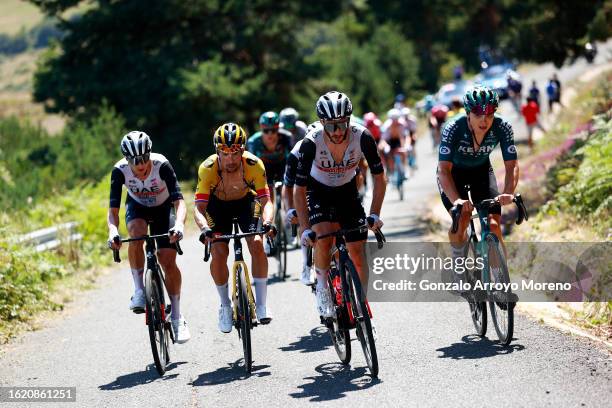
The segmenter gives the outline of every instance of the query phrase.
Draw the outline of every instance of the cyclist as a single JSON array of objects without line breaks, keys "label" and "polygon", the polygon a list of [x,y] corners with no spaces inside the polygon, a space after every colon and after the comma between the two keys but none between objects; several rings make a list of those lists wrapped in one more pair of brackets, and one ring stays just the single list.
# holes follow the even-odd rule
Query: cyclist
[{"label": "cyclist", "polygon": [[[289,224],[299,225],[299,224],[293,196],[294,192],[295,179],[300,155],[300,150],[302,143],[302,139],[295,144],[287,160],[284,178],[282,194],[286,209],[288,209],[286,213],[286,219]],[[302,268],[301,281],[304,285],[308,285],[312,284],[311,275],[311,268],[307,264],[307,246],[301,246],[303,259]],[[314,122],[308,126],[307,130],[310,131],[321,124],[318,122]]]},{"label": "cyclist", "polygon": [[429,119],[429,124],[433,141],[433,147],[436,148],[440,143],[440,137],[442,128],[447,118],[449,110],[447,106],[443,104],[438,103],[431,108]]},{"label": "cyclist", "polygon": [[288,107],[280,111],[279,117],[280,123],[281,128],[289,131],[292,135],[292,143],[293,145],[304,138],[307,132],[307,128],[306,124],[302,121],[298,120],[299,116],[298,112],[292,107]]},{"label": "cyclist", "polygon": [[411,169],[416,169],[416,150],[417,124],[417,120],[409,107],[405,107],[401,109],[401,113],[402,117],[406,124],[409,132],[410,142],[407,147],[408,151],[408,164]]},{"label": "cyclist", "polygon": [[[194,218],[201,230],[200,241],[206,245],[209,239],[217,235],[232,234],[233,217],[238,217],[238,224],[243,232],[256,231],[258,220],[254,217],[256,200],[260,203],[263,209],[261,217],[264,229],[268,229],[267,235],[273,235],[273,228],[270,228],[273,215],[273,207],[270,200],[263,162],[251,153],[245,151],[246,133],[241,127],[233,123],[227,123],[220,126],[214,134],[214,143],[217,153],[210,156],[198,167],[198,182],[195,198]],[[231,303],[228,293],[228,281],[229,273],[227,265],[229,250],[228,241],[221,240],[212,242],[210,270],[220,298],[219,318],[218,327],[221,332],[230,333],[232,326],[232,312]],[[263,247],[261,236],[245,238],[252,258],[252,271],[256,294],[256,315],[261,324],[268,324],[272,318],[266,307],[268,263]]]},{"label": "cyclist", "polygon": [[387,168],[390,175],[394,170],[394,156],[396,152],[400,155],[402,164],[405,168],[407,153],[407,148],[410,144],[405,142],[408,136],[409,138],[410,131],[406,122],[404,121],[400,109],[393,108],[388,111],[388,118],[382,126],[381,130],[382,134],[381,139],[382,146],[381,150],[385,153]]},{"label": "cyclist", "polygon": [[[371,229],[379,229],[383,224],[379,216],[386,189],[383,166],[373,137],[365,127],[357,124],[350,124],[350,116],[352,112],[352,103],[345,94],[335,91],[330,91],[319,98],[316,104],[316,109],[321,125],[309,131],[302,143],[296,177],[295,203],[302,232],[302,245],[315,245],[315,270],[317,278],[316,291],[318,313],[325,318],[333,315],[332,302],[327,285],[327,275],[331,257],[332,238],[311,241],[310,232],[320,235],[332,232],[338,228],[351,229],[363,225],[366,220],[364,210],[359,201],[356,185],[356,170],[359,160],[365,156],[369,166],[374,184],[370,215],[375,221]],[[346,236],[347,248],[359,274],[363,287],[367,289],[368,267],[365,257],[365,242],[368,231],[351,233]]]},{"label": "cyclist", "polygon": [[[171,324],[177,343],[186,343],[191,337],[185,320],[180,311],[181,273],[176,263],[176,250],[173,244],[183,237],[186,208],[177,178],[169,161],[163,155],[151,152],[152,144],[150,137],[143,131],[132,131],[123,136],[120,147],[124,158],[115,164],[111,174],[110,201],[107,220],[109,233],[109,248],[116,249],[121,248],[121,242],[114,242],[119,236],[118,228],[122,189],[123,184],[127,187],[126,210],[125,219],[129,236],[133,238],[146,235],[149,226],[152,234],[170,233],[169,237],[157,240],[158,247],[157,252],[158,260],[166,275],[166,286],[171,302]],[[128,256],[135,288],[129,308],[135,313],[144,313],[145,300],[143,276],[145,261],[143,242],[129,242]],[[174,225],[170,225],[172,208],[175,212]]]},{"label": "cyclist", "polygon": [[[292,146],[292,134],[287,130],[281,129],[279,115],[275,112],[269,111],[263,113],[259,119],[261,131],[257,132],[248,139],[247,144],[247,150],[262,160],[264,164],[266,172],[268,186],[271,194],[270,199],[274,205],[276,200],[274,187],[275,181],[283,181],[286,161]],[[266,254],[273,255],[267,241],[264,242]]]},{"label": "cyclist", "polygon": [[[463,98],[464,105],[467,115],[458,117],[447,124],[444,129],[439,150],[439,161],[437,175],[437,181],[442,201],[448,211],[455,205],[462,204],[462,210],[458,231],[448,233],[453,257],[465,257],[468,249],[466,231],[473,207],[469,201],[465,185],[469,183],[474,201],[480,201],[484,199],[497,199],[500,203],[491,210],[489,218],[490,228],[503,244],[500,226],[501,206],[511,204],[519,173],[516,148],[511,124],[495,114],[499,104],[499,98],[496,92],[486,87],[477,86],[468,90]],[[499,194],[495,175],[488,157],[498,143],[500,144],[505,167],[505,176],[503,192]]]}]

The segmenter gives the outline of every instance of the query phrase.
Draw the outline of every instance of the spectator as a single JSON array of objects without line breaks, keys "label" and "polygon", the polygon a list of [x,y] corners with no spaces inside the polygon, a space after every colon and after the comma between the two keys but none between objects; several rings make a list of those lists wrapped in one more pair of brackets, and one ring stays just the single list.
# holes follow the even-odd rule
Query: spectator
[{"label": "spectator", "polygon": [[535,79],[534,81],[533,79],[531,88],[529,90],[529,97],[535,100],[539,107],[540,105],[540,91],[538,88]]},{"label": "spectator", "polygon": [[548,98],[549,106],[549,113],[551,113],[553,109],[554,103],[558,103],[561,106],[563,106],[561,102],[561,84],[556,74],[553,74],[552,78],[549,81],[546,89]]},{"label": "spectator", "polygon": [[539,107],[534,98],[528,97],[526,103],[522,106],[521,111],[526,123],[528,132],[528,145],[531,150],[533,147],[533,139],[532,137],[534,128],[537,127],[544,132],[546,131],[542,126],[539,121],[538,116],[540,111]]}]

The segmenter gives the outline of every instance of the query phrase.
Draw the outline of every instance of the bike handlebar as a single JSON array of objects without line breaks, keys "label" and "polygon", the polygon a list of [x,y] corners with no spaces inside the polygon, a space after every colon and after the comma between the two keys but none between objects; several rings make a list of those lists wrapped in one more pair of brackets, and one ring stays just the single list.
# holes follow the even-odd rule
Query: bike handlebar
[{"label": "bike handlebar", "polygon": [[[528,220],[529,216],[521,196],[522,195],[518,193],[514,195],[513,202],[517,205],[518,214],[516,222],[517,225],[520,225],[524,220]],[[453,206],[450,210],[452,221],[451,232],[456,233],[458,229],[459,220],[462,212],[462,204],[458,204]],[[486,199],[474,205],[478,209],[489,208],[493,206],[499,202],[495,199]]]},{"label": "bike handlebar", "polygon": [[[260,230],[252,232],[244,233],[240,233],[224,235],[217,236],[210,238],[205,247],[205,252],[203,260],[206,262],[210,259],[210,246],[212,242],[222,240],[226,240],[239,239],[252,236],[266,234],[272,228],[275,232],[277,228],[273,225],[270,225],[268,229],[265,228],[267,225]],[[275,247],[274,242],[270,237],[266,237],[271,248],[271,249]]]},{"label": "bike handlebar", "polygon": [[[140,237],[120,239],[118,236],[114,237],[113,240],[116,244],[121,243],[126,243],[151,239],[156,240],[161,238],[165,238],[170,236],[169,232],[164,234],[152,235],[145,235]],[[121,262],[120,254],[118,249],[112,249],[114,262],[119,263]],[[183,252],[180,246],[179,241],[177,241],[173,244],[179,255],[183,255]]]},{"label": "bike handlebar", "polygon": [[[363,225],[355,228],[349,229],[340,229],[334,232],[322,235],[317,237],[315,231],[310,231],[309,238],[313,241],[333,236],[335,237],[339,236],[343,236],[347,234],[352,232],[361,231],[365,228],[366,229],[374,224],[374,219],[371,217],[367,217],[367,225]],[[375,229],[377,230],[373,230],[375,237],[377,241],[377,245],[378,249],[381,249],[386,241],[386,239],[384,235],[380,229]],[[306,263],[308,267],[312,267],[312,253],[313,247],[308,245],[307,252],[307,256]]]}]

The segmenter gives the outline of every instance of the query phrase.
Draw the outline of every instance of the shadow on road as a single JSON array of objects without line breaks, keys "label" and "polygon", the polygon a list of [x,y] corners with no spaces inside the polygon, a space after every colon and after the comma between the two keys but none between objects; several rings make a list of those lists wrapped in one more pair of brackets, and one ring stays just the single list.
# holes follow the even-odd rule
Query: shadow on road
[{"label": "shadow on road", "polygon": [[350,365],[344,365],[340,363],[327,363],[318,366],[314,369],[321,375],[309,377],[305,377],[304,380],[311,380],[311,382],[298,386],[302,391],[298,393],[290,393],[289,395],[294,398],[308,398],[310,402],[317,402],[334,400],[344,398],[348,392],[364,390],[382,382],[379,379],[370,377],[367,368],[363,367],[352,369]]},{"label": "shadow on road", "polygon": [[172,379],[178,376],[178,374],[169,374],[167,373],[179,366],[187,362],[173,362],[168,365],[166,373],[163,377],[160,377],[156,369],[154,364],[149,364],[144,371],[129,374],[117,377],[113,382],[98,387],[100,390],[109,391],[125,389],[145,384],[150,383],[156,380],[167,380]]},{"label": "shadow on road", "polygon": [[279,347],[280,350],[285,351],[299,351],[303,353],[318,352],[327,349],[332,345],[330,337],[326,328],[319,326],[310,331],[310,335],[301,336],[298,340],[293,342],[286,346]]},{"label": "shadow on road", "polygon": [[502,355],[524,350],[525,346],[518,344],[512,344],[508,346],[505,346],[496,341],[492,341],[487,338],[482,338],[476,335],[467,335],[462,338],[462,343],[454,343],[447,347],[440,348],[436,350],[442,353],[438,358],[465,359],[477,359]]},{"label": "shadow on road", "polygon": [[[249,377],[244,368],[243,359],[239,359],[225,367],[221,367],[211,372],[202,374],[189,385],[196,386],[217,385],[229,383],[238,380],[243,380]],[[270,371],[260,371],[271,367],[268,365],[253,365],[250,377],[263,377],[271,375]]]}]

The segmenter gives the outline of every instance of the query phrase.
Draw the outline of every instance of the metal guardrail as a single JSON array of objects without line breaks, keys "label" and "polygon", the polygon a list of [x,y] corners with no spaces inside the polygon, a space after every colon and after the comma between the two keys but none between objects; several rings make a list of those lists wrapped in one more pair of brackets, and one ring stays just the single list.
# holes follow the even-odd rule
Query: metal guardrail
[{"label": "metal guardrail", "polygon": [[77,222],[69,222],[66,223],[34,231],[24,235],[19,238],[18,243],[26,245],[35,245],[36,252],[40,252],[57,248],[64,242],[70,242],[82,240],[82,234],[76,232]]}]

